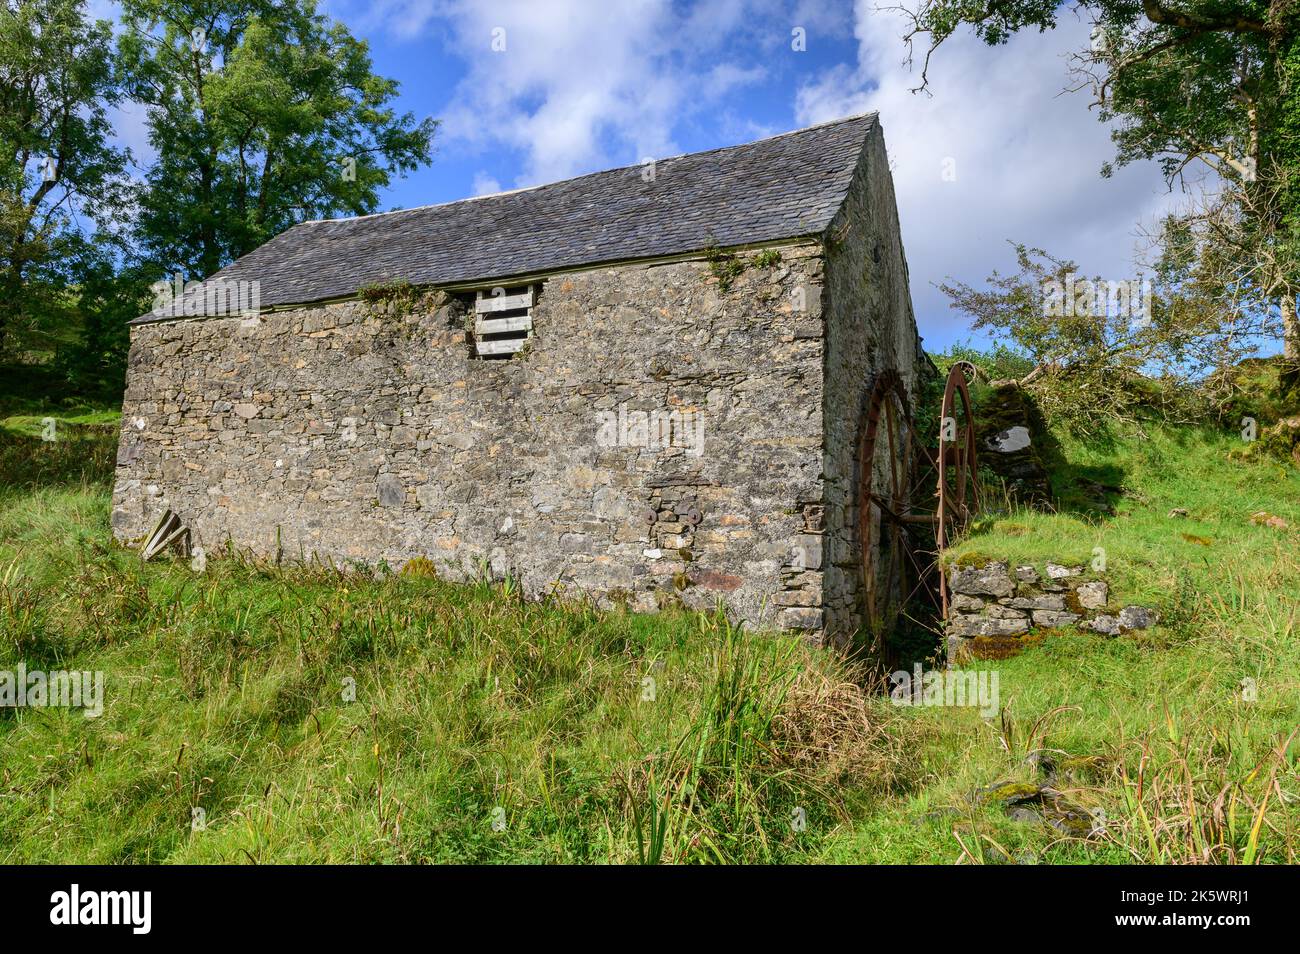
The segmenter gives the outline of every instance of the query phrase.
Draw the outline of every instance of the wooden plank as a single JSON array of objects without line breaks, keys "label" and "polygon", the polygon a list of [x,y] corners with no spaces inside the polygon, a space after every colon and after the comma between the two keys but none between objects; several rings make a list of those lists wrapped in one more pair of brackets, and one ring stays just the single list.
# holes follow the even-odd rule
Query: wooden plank
[{"label": "wooden plank", "polygon": [[150,555],[150,557],[162,552],[178,542],[188,533],[188,528],[182,525],[178,525],[172,533],[159,543],[154,551]]},{"label": "wooden plank", "polygon": [[141,547],[142,554],[148,550],[151,543],[157,539],[164,530],[164,526],[170,522],[174,515],[170,509],[166,509],[159,518],[152,531],[145,537]]},{"label": "wooden plank", "polygon": [[501,318],[478,318],[475,325],[475,334],[479,335],[532,330],[532,316],[525,315]]},{"label": "wooden plank", "polygon": [[481,356],[490,355],[515,353],[522,349],[529,339],[524,338],[506,339],[487,341],[478,341],[477,346],[477,354]]},{"label": "wooden plank", "polygon": [[146,562],[172,542],[184,529],[180,518],[168,509],[154,533],[150,535],[142,551],[142,560]]},{"label": "wooden plank", "polygon": [[475,309],[477,314],[489,313],[522,308],[530,308],[534,303],[534,290],[530,287],[526,292],[514,295],[489,295],[478,298],[475,302]]}]

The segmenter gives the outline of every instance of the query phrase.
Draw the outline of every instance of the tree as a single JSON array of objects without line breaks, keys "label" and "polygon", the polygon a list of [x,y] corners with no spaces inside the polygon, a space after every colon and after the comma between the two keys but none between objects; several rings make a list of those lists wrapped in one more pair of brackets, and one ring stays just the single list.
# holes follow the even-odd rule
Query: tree
[{"label": "tree", "polygon": [[1108,418],[1132,418],[1139,407],[1171,410],[1186,390],[1177,385],[1204,384],[1216,370],[1229,368],[1251,351],[1259,331],[1258,316],[1243,311],[1226,320],[1216,301],[1206,299],[1195,272],[1194,246],[1173,243],[1155,266],[1151,278],[1117,282],[1081,275],[1075,263],[1020,244],[1014,244],[1018,271],[1010,276],[994,271],[981,289],[950,279],[939,286],[956,309],[973,318],[973,329],[992,331],[994,340],[1008,344],[1029,360],[1017,383],[1031,391],[1047,419],[1080,433],[1095,431]]},{"label": "tree", "polygon": [[366,44],[317,14],[313,0],[123,0],[125,32],[118,44],[119,60],[132,97],[147,105],[151,141],[158,151],[140,207],[138,231],[143,251],[162,272],[205,277],[301,220],[375,211],[380,191],[395,174],[403,174],[430,160],[435,122],[396,114],[390,105],[398,83],[373,74]]},{"label": "tree", "polygon": [[21,344],[18,337],[33,330],[51,332],[55,326],[74,320],[75,295],[68,290],[96,243],[86,238],[85,227],[110,229],[130,197],[125,178],[126,152],[108,144],[111,133],[108,110],[120,94],[111,59],[111,29],[106,22],[87,23],[78,0],[7,0],[0,14],[0,148],[4,153],[0,174],[0,349],[11,350]]},{"label": "tree", "polygon": [[[1083,0],[1075,7],[1093,23],[1091,44],[1076,57],[1075,72],[1081,86],[1093,90],[1101,119],[1115,122],[1116,161],[1121,164],[1144,158],[1159,161],[1172,187],[1191,163],[1202,162],[1216,173],[1223,187],[1187,216],[1201,246],[1228,270],[1201,273],[1204,281],[1214,274],[1231,297],[1254,296],[1248,307],[1265,307],[1276,301],[1289,356],[1300,358],[1300,323],[1295,315],[1300,278],[1300,2],[1286,0]],[[932,53],[961,26],[968,25],[988,44],[1002,44],[1021,29],[1054,27],[1062,7],[1054,0],[921,0],[906,40],[928,37],[922,86]]]}]

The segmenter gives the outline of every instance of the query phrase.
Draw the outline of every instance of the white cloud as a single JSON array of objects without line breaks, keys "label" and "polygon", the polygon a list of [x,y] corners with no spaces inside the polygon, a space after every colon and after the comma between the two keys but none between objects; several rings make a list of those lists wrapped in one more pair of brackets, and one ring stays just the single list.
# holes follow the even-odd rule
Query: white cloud
[{"label": "white cloud", "polygon": [[[672,137],[675,110],[683,96],[679,78],[658,63],[675,29],[667,7],[656,0],[634,0],[619,7],[569,0],[539,4],[526,1],[488,5],[473,3],[457,4],[449,13],[455,48],[469,67],[444,118],[446,135],[481,145],[502,143],[527,157],[515,185],[530,185],[558,179],[601,165],[629,164],[647,156],[660,156],[676,151]],[[607,155],[603,145],[608,142],[622,148],[621,154]],[[504,42],[504,49],[493,50],[494,37]]]},{"label": "white cloud", "polygon": [[330,13],[347,18],[359,32],[382,29],[396,36],[443,35],[447,52],[464,62],[466,72],[441,115],[443,141],[467,152],[504,147],[522,156],[521,169],[512,186],[534,185],[601,168],[682,153],[673,136],[680,123],[715,109],[746,86],[763,81],[768,73],[761,64],[731,61],[727,44],[762,33],[786,0],[719,0],[680,10],[667,0],[624,0],[596,3],[591,0],[499,0],[490,3],[467,0],[382,0],[352,14],[348,0],[334,0]]},{"label": "white cloud", "polygon": [[[1083,271],[1117,279],[1132,276],[1137,225],[1181,200],[1168,194],[1155,164],[1127,166],[1109,180],[1099,176],[1102,163],[1114,155],[1108,129],[1088,110],[1088,93],[1061,93],[1068,80],[1067,54],[1086,47],[1089,27],[1066,14],[1055,32],[1019,34],[1004,46],[990,48],[968,33],[953,37],[934,54],[929,73],[932,96],[910,92],[920,81],[919,72],[904,69],[903,20],[858,0],[854,27],[859,46],[858,63],[830,68],[796,93],[796,118],[803,124],[879,109],[893,171],[916,311],[924,333],[936,346],[964,336],[965,318],[949,312],[946,298],[931,285],[950,275],[975,284],[993,268],[1015,269],[1007,239],[1022,241],[1076,260]],[[956,181],[944,181],[945,160],[951,161]]]},{"label": "white cloud", "polygon": [[480,196],[494,194],[502,191],[502,187],[497,179],[489,175],[486,172],[480,171],[475,174],[472,185],[473,195]]}]

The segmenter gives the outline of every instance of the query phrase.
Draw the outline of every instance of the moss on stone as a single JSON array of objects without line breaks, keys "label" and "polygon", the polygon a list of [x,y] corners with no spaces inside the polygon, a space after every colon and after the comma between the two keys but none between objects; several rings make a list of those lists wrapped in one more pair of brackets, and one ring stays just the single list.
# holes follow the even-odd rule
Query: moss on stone
[{"label": "moss on stone", "polygon": [[985,802],[999,802],[1005,804],[1027,801],[1037,801],[1042,799],[1042,790],[1039,785],[1027,782],[1003,781],[982,790],[978,793],[979,800]]},{"label": "moss on stone", "polygon": [[1042,641],[1042,635],[1036,632],[1018,635],[1004,636],[976,636],[970,640],[969,654],[971,658],[978,660],[994,660],[1011,658]]}]

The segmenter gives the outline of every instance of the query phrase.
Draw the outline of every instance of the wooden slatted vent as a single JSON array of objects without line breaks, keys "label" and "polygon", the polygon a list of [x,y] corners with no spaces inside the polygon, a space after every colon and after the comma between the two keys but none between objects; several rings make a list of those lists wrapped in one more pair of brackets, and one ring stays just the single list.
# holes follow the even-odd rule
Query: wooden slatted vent
[{"label": "wooden slatted vent", "polygon": [[475,303],[474,337],[475,355],[487,359],[507,359],[520,352],[533,334],[532,310],[536,302],[536,291],[533,285],[510,288],[497,287],[477,292]]}]

